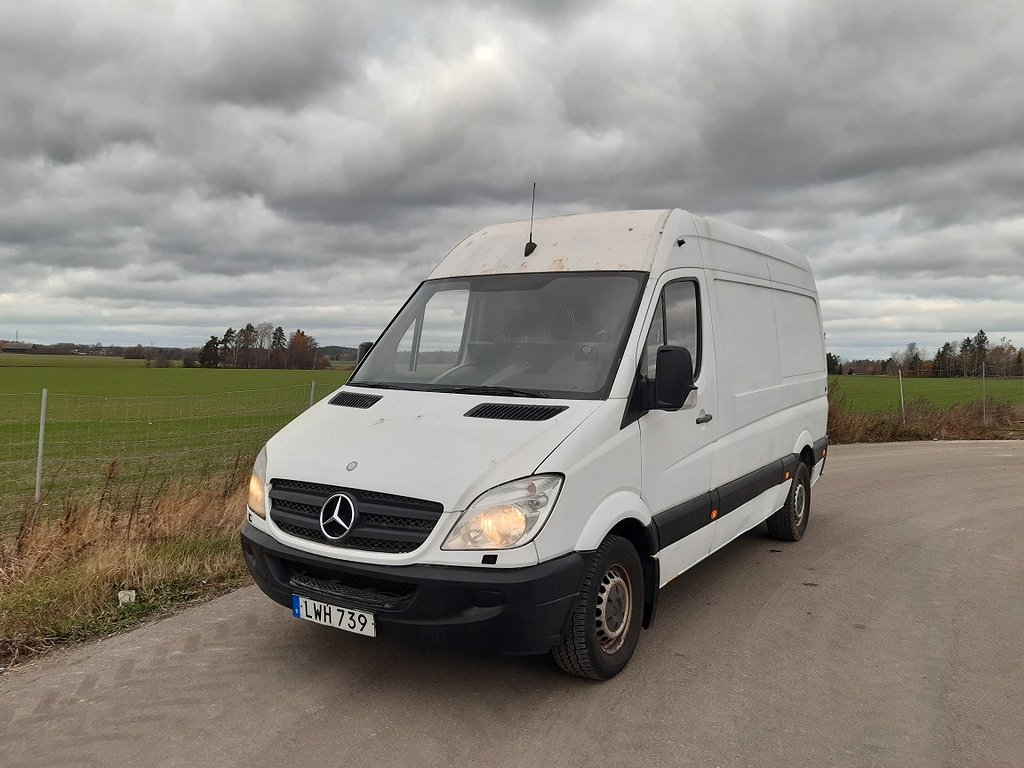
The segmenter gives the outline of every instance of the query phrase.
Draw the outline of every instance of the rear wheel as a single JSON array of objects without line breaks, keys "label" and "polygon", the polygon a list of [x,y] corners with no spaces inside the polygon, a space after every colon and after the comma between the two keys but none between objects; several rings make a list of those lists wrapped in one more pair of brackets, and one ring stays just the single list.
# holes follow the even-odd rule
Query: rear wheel
[{"label": "rear wheel", "polygon": [[611,678],[624,668],[634,652],[639,636],[643,611],[643,569],[637,552],[627,539],[613,535],[606,538],[594,554],[585,573],[583,584],[572,610],[569,627],[560,644],[551,651],[555,661],[565,672],[592,679],[603,680]]},{"label": "rear wheel", "polygon": [[806,530],[810,508],[810,475],[806,464],[801,462],[797,466],[785,505],[766,520],[770,535],[778,540],[797,541],[802,538]]}]

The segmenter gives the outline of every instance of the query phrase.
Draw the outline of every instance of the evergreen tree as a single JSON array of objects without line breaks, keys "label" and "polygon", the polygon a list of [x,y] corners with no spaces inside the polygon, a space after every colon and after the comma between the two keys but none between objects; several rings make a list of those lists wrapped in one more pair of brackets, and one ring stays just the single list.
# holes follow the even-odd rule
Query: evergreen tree
[{"label": "evergreen tree", "polygon": [[236,331],[230,326],[225,332],[220,342],[221,350],[220,360],[227,365],[232,362],[233,351],[236,338]]},{"label": "evergreen tree", "polygon": [[976,351],[973,338],[967,337],[960,342],[960,364],[963,369],[963,376],[969,375],[974,366]]},{"label": "evergreen tree", "polygon": [[216,368],[220,360],[220,339],[216,336],[211,336],[202,349],[199,354],[199,364],[204,368]]},{"label": "evergreen tree", "polygon": [[838,355],[831,353],[827,353],[826,358],[827,372],[829,375],[840,374],[842,373],[841,361]]},{"label": "evergreen tree", "polygon": [[248,368],[253,367],[254,361],[252,351],[256,345],[257,337],[257,332],[255,326],[251,323],[247,323],[238,333],[235,348],[234,367],[239,367]]},{"label": "evergreen tree", "polygon": [[980,364],[986,360],[989,349],[989,341],[987,336],[983,330],[979,330],[974,339],[974,345],[977,355],[977,364]]}]

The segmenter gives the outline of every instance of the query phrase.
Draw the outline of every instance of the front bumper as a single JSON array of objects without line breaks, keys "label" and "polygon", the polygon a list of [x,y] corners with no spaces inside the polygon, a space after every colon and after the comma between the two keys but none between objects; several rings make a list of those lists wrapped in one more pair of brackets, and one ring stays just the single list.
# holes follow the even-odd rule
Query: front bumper
[{"label": "front bumper", "polygon": [[295,593],[330,604],[373,612],[379,637],[431,642],[490,650],[507,654],[542,654],[560,642],[586,565],[586,554],[574,552],[536,566],[514,569],[450,567],[431,565],[384,566],[335,560],[288,547],[246,522],[240,533],[246,564],[260,588],[275,601],[290,608]]}]

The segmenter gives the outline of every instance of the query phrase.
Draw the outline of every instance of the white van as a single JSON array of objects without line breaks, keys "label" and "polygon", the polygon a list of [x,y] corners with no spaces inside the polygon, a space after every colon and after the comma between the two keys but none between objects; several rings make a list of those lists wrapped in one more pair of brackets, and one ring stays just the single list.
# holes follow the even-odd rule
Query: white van
[{"label": "white van", "polygon": [[264,592],[302,618],[369,636],[429,639],[516,654],[551,653],[564,671],[605,680],[626,666],[641,633],[654,620],[659,588],[742,533],[766,521],[770,535],[795,542],[807,528],[811,487],[822,473],[826,451],[827,387],[822,327],[813,276],[804,257],[763,236],[679,209],[575,215],[537,220],[530,242],[528,221],[480,229],[457,245],[410,297],[340,390],[303,413],[270,440],[255,462],[241,544],[250,570]]}]

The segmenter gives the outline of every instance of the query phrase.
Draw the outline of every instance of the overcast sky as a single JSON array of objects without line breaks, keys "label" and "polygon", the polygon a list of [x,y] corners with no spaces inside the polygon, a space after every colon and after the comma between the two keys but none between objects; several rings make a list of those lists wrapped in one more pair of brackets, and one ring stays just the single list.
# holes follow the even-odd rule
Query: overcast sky
[{"label": "overcast sky", "polygon": [[175,3],[18,0],[0,3],[0,338],[115,344],[200,345],[212,334],[263,320],[311,333],[323,344],[351,344],[375,337],[415,284],[460,238],[481,226],[528,216],[530,181],[538,181],[538,215],[614,209],[683,207],[764,232],[806,253],[817,276],[829,349],[845,357],[883,356],[913,340],[928,350],[984,328],[994,343],[1003,335],[1024,342],[1024,4],[1009,2],[780,2],[582,2],[264,2],[219,0]]}]

